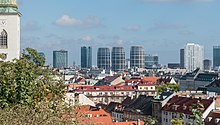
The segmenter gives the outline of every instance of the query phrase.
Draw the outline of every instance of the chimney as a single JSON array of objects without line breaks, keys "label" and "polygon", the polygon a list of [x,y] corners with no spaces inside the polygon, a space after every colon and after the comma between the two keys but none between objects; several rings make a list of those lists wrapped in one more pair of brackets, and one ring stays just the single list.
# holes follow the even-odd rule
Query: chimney
[{"label": "chimney", "polygon": [[138,120],[137,123],[138,121],[137,125],[140,125],[140,119],[138,119]]}]

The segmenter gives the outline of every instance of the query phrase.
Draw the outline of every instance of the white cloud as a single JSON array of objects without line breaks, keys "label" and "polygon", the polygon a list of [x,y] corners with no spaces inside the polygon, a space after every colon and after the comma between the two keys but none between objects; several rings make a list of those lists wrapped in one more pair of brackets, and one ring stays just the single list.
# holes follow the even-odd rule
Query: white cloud
[{"label": "white cloud", "polygon": [[74,27],[87,28],[98,27],[102,25],[100,19],[94,16],[93,17],[89,17],[83,20],[84,19],[79,19],[72,17],[71,17],[68,15],[63,15],[63,16],[56,20],[56,24],[62,26],[70,27]]},{"label": "white cloud", "polygon": [[136,25],[129,25],[129,26],[122,28],[126,31],[139,31],[140,30],[140,26]]},{"label": "white cloud", "polygon": [[84,42],[89,42],[93,40],[93,38],[92,37],[87,35],[87,36],[82,37],[81,40],[86,41]]},{"label": "white cloud", "polygon": [[160,3],[173,2],[211,2],[215,0],[142,0],[146,2]]}]

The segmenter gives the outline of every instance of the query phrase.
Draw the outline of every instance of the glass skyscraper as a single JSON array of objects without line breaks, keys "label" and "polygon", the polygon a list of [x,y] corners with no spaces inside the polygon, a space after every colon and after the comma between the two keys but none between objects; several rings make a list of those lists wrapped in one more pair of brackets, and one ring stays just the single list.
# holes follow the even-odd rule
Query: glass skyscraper
[{"label": "glass skyscraper", "polygon": [[130,52],[130,67],[144,68],[144,47],[142,46],[132,46]]},{"label": "glass skyscraper", "polygon": [[100,48],[98,49],[97,58],[97,62],[98,68],[108,69],[109,71],[110,67],[110,49],[108,48]]},{"label": "glass skyscraper", "polygon": [[53,67],[56,68],[67,68],[68,66],[68,51],[62,50],[58,50],[60,51],[53,51]]},{"label": "glass skyscraper", "polygon": [[84,68],[91,68],[92,66],[92,49],[93,48],[89,47],[88,48],[84,46],[82,47],[81,48],[81,67]]},{"label": "glass skyscraper", "polygon": [[180,49],[180,67],[183,68],[184,68],[184,49]]},{"label": "glass skyscraper", "polygon": [[149,68],[153,68],[151,67],[156,66],[157,67],[159,63],[159,57],[156,55],[145,55],[145,59],[144,64],[145,62],[145,67]]},{"label": "glass skyscraper", "polygon": [[213,49],[213,68],[218,68],[220,65],[220,46],[214,46]]},{"label": "glass skyscraper", "polygon": [[112,50],[112,59],[111,57],[112,63],[112,70],[115,71],[124,71],[125,69],[125,52],[123,47],[113,47]]}]

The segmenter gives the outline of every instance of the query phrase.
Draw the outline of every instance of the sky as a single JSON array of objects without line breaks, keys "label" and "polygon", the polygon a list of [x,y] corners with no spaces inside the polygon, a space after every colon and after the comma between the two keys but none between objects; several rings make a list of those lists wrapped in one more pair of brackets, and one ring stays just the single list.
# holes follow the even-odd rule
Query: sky
[{"label": "sky", "polygon": [[21,21],[21,48],[31,47],[41,52],[44,52],[46,56],[47,64],[52,65],[52,56],[53,50],[67,50],[69,55],[69,65],[72,65],[74,61],[80,66],[80,52],[81,46],[92,46],[93,50],[93,65],[96,65],[96,61],[97,49],[100,47],[106,47],[121,46],[125,48],[127,58],[129,58],[129,53],[131,45],[140,45],[144,46],[146,54],[157,54],[159,57],[159,62],[164,65],[170,63],[179,62],[179,49],[183,48],[188,43],[196,43],[204,46],[205,50],[205,58],[212,60],[212,47],[220,44],[220,18],[219,14],[220,10],[220,0],[19,0],[19,10],[22,14]]}]

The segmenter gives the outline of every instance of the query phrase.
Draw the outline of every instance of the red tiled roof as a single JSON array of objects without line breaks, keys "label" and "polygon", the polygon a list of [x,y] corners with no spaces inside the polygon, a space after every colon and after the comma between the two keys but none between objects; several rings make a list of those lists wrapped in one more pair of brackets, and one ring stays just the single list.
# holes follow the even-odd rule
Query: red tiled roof
[{"label": "red tiled roof", "polygon": [[[138,125],[138,121],[128,121],[126,122],[115,122],[115,125]],[[142,121],[140,121],[140,125],[144,125],[144,122]]]},{"label": "red tiled roof", "polygon": [[105,112],[103,109],[95,107],[89,106],[77,106],[75,110],[76,114],[76,118],[77,122],[79,122],[81,124],[86,124],[103,125],[114,125],[114,124],[111,117],[109,113]]},{"label": "red tiled roof", "polygon": [[76,86],[76,91],[133,91],[136,89],[132,86],[78,86],[77,88]]},{"label": "red tiled roof", "polygon": [[141,83],[136,86],[154,86],[156,85],[150,82],[146,84]]},{"label": "red tiled roof", "polygon": [[200,99],[196,98],[182,97],[175,96],[173,97],[172,97],[162,109],[163,111],[174,112],[182,113],[187,114],[192,114],[190,110],[190,108],[192,105],[197,103],[198,101],[203,104],[204,108],[204,111],[212,104],[213,100],[212,98],[208,99]]},{"label": "red tiled roof", "polygon": [[161,78],[159,77],[143,77],[143,80],[141,81],[146,82],[150,82],[154,83],[159,79]]}]

